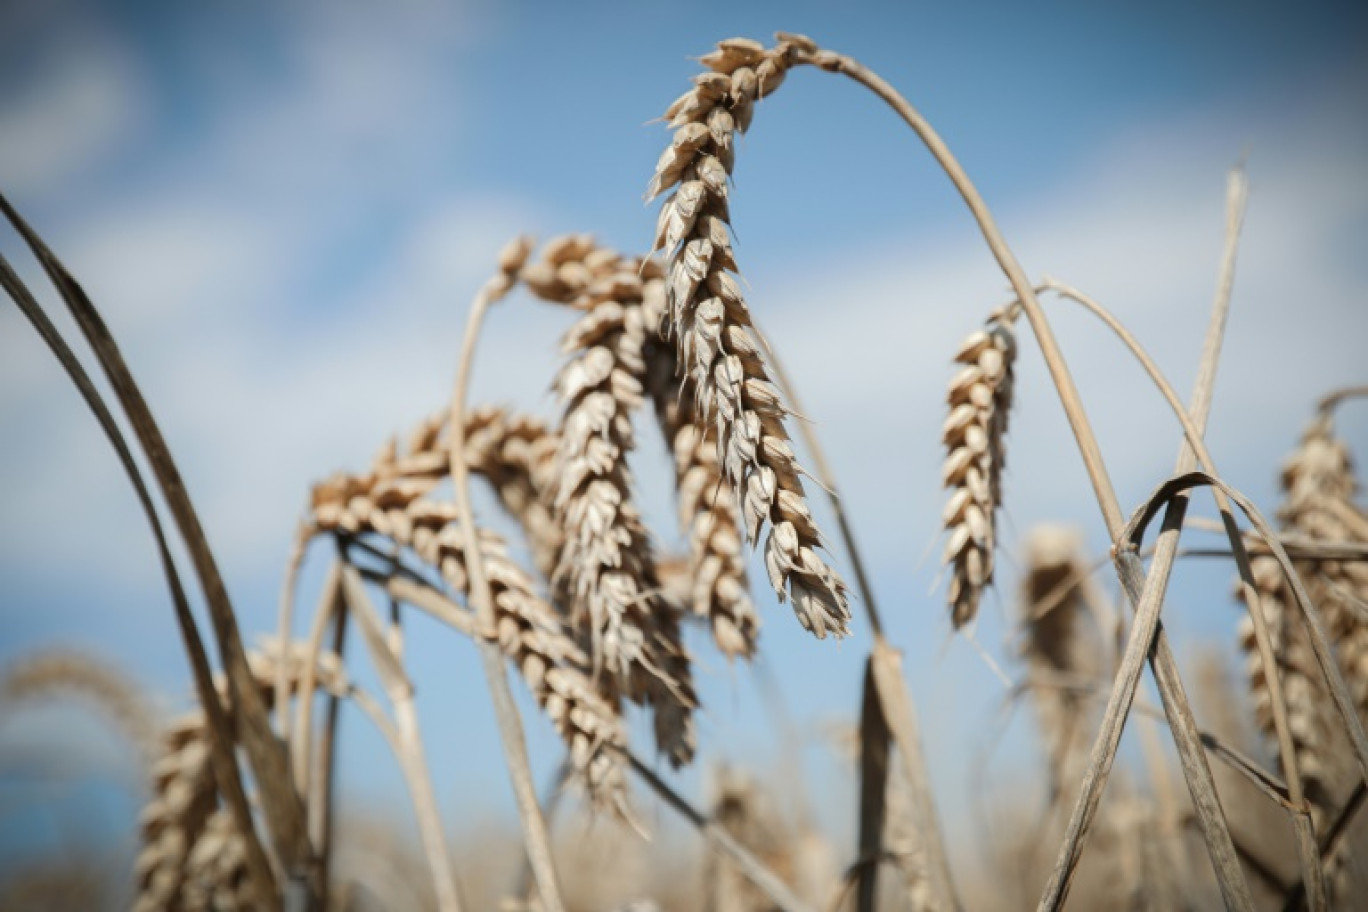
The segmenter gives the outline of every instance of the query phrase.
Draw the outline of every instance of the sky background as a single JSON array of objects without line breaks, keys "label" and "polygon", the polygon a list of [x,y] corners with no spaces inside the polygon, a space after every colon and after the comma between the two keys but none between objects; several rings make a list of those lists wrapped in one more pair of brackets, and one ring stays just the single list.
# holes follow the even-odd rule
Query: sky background
[{"label": "sky background", "polygon": [[[309,484],[338,469],[362,470],[381,443],[445,402],[468,302],[508,237],[586,231],[627,252],[649,245],[656,213],[640,197],[668,133],[652,121],[688,84],[697,57],[722,37],[797,30],[874,68],[924,112],[972,175],[1030,276],[1055,275],[1100,299],[1138,335],[1182,394],[1191,388],[1221,253],[1226,170],[1244,159],[1252,189],[1208,443],[1224,477],[1272,512],[1277,468],[1324,390],[1365,380],[1368,307],[1368,17],[1360,4],[1183,3],[913,4],[551,4],[175,3],[8,2],[0,3],[0,188],[45,237],[103,309],[179,460],[249,636],[273,629],[277,589]],[[955,344],[1007,297],[1006,283],[949,183],[899,120],[853,83],[802,69],[762,106],[739,149],[733,215],[752,308],[791,368],[839,476],[893,642],[903,651],[953,852],[971,862],[981,805],[1038,772],[1038,748],[1019,721],[987,764],[990,793],[974,773],[995,731],[1004,688],[975,649],[950,635],[937,578],[939,428]],[[0,663],[52,645],[77,646],[117,662],[172,710],[185,705],[189,679],[149,535],[115,459],[68,381],[13,307],[0,311]],[[121,790],[133,764],[88,716],[24,710],[0,717],[0,866],[52,849],[96,793],[109,831],[131,828],[137,798]],[[1024,340],[1009,447],[1002,574],[976,636],[1011,674],[1012,547],[1038,521],[1076,523],[1095,552],[1107,541],[1083,468],[1034,345]],[[459,637],[415,618],[408,646],[440,801],[452,829],[510,815],[512,805],[475,651]],[[1180,437],[1172,416],[1116,342],[1071,304],[1046,300],[1126,510],[1171,472]],[[851,780],[824,733],[855,715],[867,630],[842,644],[813,642],[760,585],[763,666],[810,746],[801,755],[819,810],[834,828],[853,827]],[[556,415],[548,387],[568,314],[516,295],[491,315],[471,398]],[[701,757],[769,768],[782,756],[753,670],[728,664],[697,637]],[[1166,619],[1180,658],[1209,643],[1230,652],[1236,615],[1226,565],[1180,566]],[[402,801],[402,779],[361,717],[346,721],[342,781],[358,806]],[[634,467],[661,546],[676,544],[665,452],[645,425]],[[540,776],[557,762],[556,738],[530,708],[524,715]],[[4,230],[0,249],[59,310],[15,236]],[[1368,443],[1365,409],[1347,405],[1340,429],[1360,454]],[[326,556],[320,547],[305,572],[300,602],[311,606]],[[702,795],[705,776],[697,769],[676,778],[685,793]],[[506,529],[487,501],[480,518]]]}]

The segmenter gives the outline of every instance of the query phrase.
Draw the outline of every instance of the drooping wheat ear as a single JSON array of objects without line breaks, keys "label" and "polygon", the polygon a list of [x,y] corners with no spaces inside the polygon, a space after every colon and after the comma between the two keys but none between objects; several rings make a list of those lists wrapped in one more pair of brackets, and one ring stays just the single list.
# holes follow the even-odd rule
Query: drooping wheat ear
[{"label": "drooping wheat ear", "polygon": [[709,620],[717,647],[729,658],[753,656],[761,622],[750,597],[741,534],[741,509],[718,461],[715,429],[698,421],[692,394],[682,389],[673,348],[656,342],[648,359],[647,384],[662,432],[672,453],[676,479],[678,520],[689,541],[689,570],[679,578],[685,583],[681,601],[696,615]]},{"label": "drooping wheat ear", "polygon": [[[1317,824],[1338,802],[1341,785],[1352,772],[1348,746],[1336,719],[1331,717],[1329,696],[1323,684],[1313,653],[1277,559],[1263,554],[1251,560],[1252,575],[1267,622],[1286,699],[1288,725],[1296,759]],[[1276,743],[1268,681],[1259,655],[1252,622],[1247,613],[1241,617],[1239,627],[1240,646],[1245,653],[1249,685],[1257,723],[1270,742]],[[1236,593],[1243,599],[1242,589]]]},{"label": "drooping wheat ear", "polygon": [[689,658],[682,644],[679,618],[662,593],[650,540],[632,494],[632,478],[627,460],[635,445],[631,415],[642,406],[647,369],[648,344],[663,308],[663,278],[658,264],[602,248],[588,235],[569,235],[547,243],[540,261],[524,267],[520,278],[537,295],[583,312],[562,341],[568,357],[554,383],[563,404],[554,500],[563,540],[555,577],[571,595],[572,619],[587,631],[596,673],[607,672],[600,685],[651,707],[658,745],[676,768],[690,760],[694,750],[692,714],[695,704]]},{"label": "drooping wheat ear", "polygon": [[730,236],[728,198],[736,135],[749,127],[755,103],[780,85],[797,50],[816,52],[811,42],[795,36],[780,40],[772,49],[746,39],[728,39],[700,60],[709,71],[695,78],[695,87],[673,103],[664,114],[675,136],[658,163],[646,193],[648,200],[679,184],[661,207],[654,246],[669,258],[666,333],[674,338],[681,369],[691,380],[700,424],[715,423],[719,462],[742,505],[747,532],[753,547],[768,522],[764,553],[769,578],[780,600],[790,599],[800,622],[819,638],[848,635],[849,609],[845,584],[816,552],[823,542],[808,507],[784,420],[791,413],[769,377],[738,280]]},{"label": "drooping wheat ear", "polygon": [[156,715],[139,686],[116,668],[93,657],[72,651],[56,650],[21,658],[5,669],[0,685],[0,702],[18,703],[44,699],[73,697],[87,701],[106,714],[137,752],[144,764],[150,764],[157,753],[159,725]]},{"label": "drooping wheat ear", "polygon": [[[560,617],[534,590],[532,581],[510,558],[501,539],[490,531],[481,532],[480,548],[492,591],[499,645],[519,671],[566,744],[575,769],[594,798],[624,808],[626,783],[617,754],[605,746],[627,747],[626,733],[617,707],[597,694],[588,676],[588,659],[565,630]],[[317,532],[375,533],[411,550],[425,563],[438,569],[448,586],[462,597],[467,593],[468,581],[456,505],[423,497],[431,487],[427,482],[403,477],[370,476],[335,476],[313,488],[311,523]]]},{"label": "drooping wheat ear", "polygon": [[[1308,426],[1299,445],[1284,464],[1281,480],[1285,498],[1277,514],[1284,529],[1318,542],[1368,543],[1368,515],[1355,499],[1359,489],[1350,452],[1344,442],[1335,435],[1330,413],[1322,412]],[[1368,563],[1348,561],[1324,560],[1302,562],[1299,568],[1314,600],[1326,611],[1344,672],[1361,714],[1368,718],[1368,624],[1358,604],[1368,599]]]},{"label": "drooping wheat ear", "polygon": [[1088,720],[1096,704],[1088,695],[1070,687],[1099,679],[1104,669],[1103,646],[1082,594],[1089,577],[1088,564],[1083,555],[1081,536],[1070,528],[1045,524],[1031,529],[1025,540],[1025,568],[1020,597],[1023,633],[1021,653],[1033,681],[1033,702],[1048,752],[1052,797],[1073,779],[1086,759],[1094,732]]},{"label": "drooping wheat ear", "polygon": [[[710,818],[786,883],[794,884],[800,872],[793,831],[774,804],[772,797],[746,772],[719,765],[710,772]],[[730,862],[718,853],[709,853],[704,866],[705,907],[712,912],[757,912],[774,908],[773,902],[760,891]]]},{"label": "drooping wheat ear", "polygon": [[[230,811],[219,804],[219,791],[209,759],[210,733],[205,713],[197,707],[171,723],[161,733],[160,754],[151,767],[151,796],[140,816],[142,848],[134,866],[138,892],[133,908],[139,912],[168,909],[248,909],[260,906],[253,895],[248,874],[245,842]],[[274,646],[248,652],[249,669],[268,709],[274,699],[276,676],[283,660],[288,693],[295,690],[303,664],[304,644],[294,644],[284,655]],[[324,686],[340,678],[340,663],[333,653],[322,653],[316,668],[318,679]],[[220,678],[214,683],[231,716],[232,710],[226,679]]]},{"label": "drooping wheat ear", "polygon": [[152,767],[152,798],[144,807],[140,817],[142,848],[134,865],[138,895],[133,908],[139,912],[171,908],[181,897],[185,874],[185,861],[217,804],[217,790],[210,765],[207,724],[202,712],[196,711],[170,724],[164,733],[162,754]]},{"label": "drooping wheat ear", "polygon": [[944,562],[953,566],[947,596],[955,629],[975,619],[982,592],[993,580],[996,533],[996,512],[1001,503],[1001,476],[1006,460],[1005,442],[1013,391],[1013,368],[1016,351],[1012,312],[1000,310],[991,315],[984,328],[965,338],[953,360],[962,366],[951,381],[947,395],[950,411],[942,433],[948,455],[942,469],[942,484],[952,491],[941,518],[950,535],[944,551]]}]

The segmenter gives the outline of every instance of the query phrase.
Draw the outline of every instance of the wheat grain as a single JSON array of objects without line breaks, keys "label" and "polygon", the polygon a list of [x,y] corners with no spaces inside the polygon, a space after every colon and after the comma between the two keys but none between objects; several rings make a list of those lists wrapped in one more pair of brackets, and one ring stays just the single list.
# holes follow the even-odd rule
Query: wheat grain
[{"label": "wheat grain", "polygon": [[694,87],[669,106],[664,117],[675,132],[670,145],[660,159],[646,193],[648,200],[679,184],[661,207],[654,247],[667,255],[668,269],[666,325],[675,342],[681,371],[691,380],[700,423],[715,423],[719,461],[742,508],[748,537],[754,547],[767,523],[770,529],[764,545],[765,566],[779,600],[790,600],[800,623],[818,637],[848,635],[849,609],[845,584],[817,553],[822,541],[807,504],[784,420],[790,412],[770,380],[738,281],[730,237],[728,198],[736,135],[749,127],[755,103],[780,85],[797,50],[816,51],[809,40],[790,35],[769,49],[747,39],[727,39],[700,60],[709,71],[695,78]]},{"label": "wheat grain", "polygon": [[[593,797],[625,808],[625,783],[618,759],[605,745],[626,746],[626,735],[617,707],[597,694],[586,673],[588,660],[549,604],[535,594],[532,581],[510,558],[499,536],[484,530],[479,545],[492,588],[499,645],[519,671],[566,744],[573,764]],[[422,561],[439,570],[447,585],[464,596],[468,583],[456,505],[424,498],[430,483],[401,476],[387,479],[373,474],[365,476],[336,476],[314,487],[311,523],[317,532],[376,533],[413,550]]]},{"label": "wheat grain", "polygon": [[1013,391],[1013,368],[1016,350],[1011,312],[998,311],[991,315],[984,328],[964,339],[953,360],[962,366],[950,382],[947,397],[950,411],[942,431],[948,454],[942,469],[942,484],[952,492],[941,516],[949,535],[942,560],[953,567],[947,592],[953,624],[957,629],[975,618],[982,592],[993,580],[997,509],[1001,504],[1001,477],[1006,461],[1005,441]]}]

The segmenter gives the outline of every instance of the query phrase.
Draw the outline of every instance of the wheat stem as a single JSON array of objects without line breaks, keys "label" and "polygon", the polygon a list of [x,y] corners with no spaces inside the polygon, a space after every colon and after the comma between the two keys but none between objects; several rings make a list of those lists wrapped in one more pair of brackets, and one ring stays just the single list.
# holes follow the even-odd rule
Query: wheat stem
[{"label": "wheat stem", "polygon": [[[4,257],[0,255],[0,282],[67,372],[114,449],[136,495],[152,533],[199,698],[209,721],[209,745],[216,775],[240,831],[244,834],[248,870],[258,899],[274,906],[279,895],[273,868],[255,829],[234,750],[236,738],[213,682],[208,656],[169,548],[166,536],[145,482],[128,445],[100,394],[64,339]],[[12,214],[2,195],[0,207]]]},{"label": "wheat stem", "polygon": [[413,699],[413,686],[406,674],[399,656],[391,649],[384,632],[384,625],[366,593],[358,571],[351,564],[343,564],[341,568],[343,594],[350,612],[357,617],[374,666],[379,674],[394,711],[397,743],[393,745],[411,794],[423,846],[433,877],[438,907],[445,912],[459,912],[460,904],[436,800],[427,766]]},{"label": "wheat stem", "polygon": [[519,715],[509,687],[500,650],[497,646],[494,607],[469,497],[468,471],[463,451],[466,401],[474,353],[485,312],[513,283],[507,269],[483,286],[472,304],[458,362],[450,415],[450,468],[460,524],[462,529],[471,603],[475,610],[479,634],[476,638],[493,703],[528,851],[546,912],[563,912],[564,907],[552,856],[548,830],[538,804]]},{"label": "wheat stem", "polygon": [[[1121,559],[1120,576],[1137,614],[1130,643],[1122,660],[1114,704],[1109,706],[1069,830],[1061,860],[1047,888],[1040,909],[1057,909],[1065,900],[1080,846],[1114,756],[1120,732],[1147,654],[1153,642],[1155,676],[1167,709],[1171,707],[1170,722],[1225,901],[1233,908],[1249,909],[1252,902],[1235,854],[1211,776],[1195,732],[1195,726],[1159,616],[1168,573],[1154,574],[1154,597],[1142,598],[1144,574],[1132,555]],[[970,209],[990,249],[1022,303],[1072,429],[1111,538],[1116,542],[1123,525],[1121,509],[1073,379],[1033,290],[973,183],[930,124],[890,85],[855,60],[827,51],[800,52],[794,60],[847,76],[864,85],[891,106],[916,133],[951,180]],[[1160,541],[1176,540],[1176,527]]]}]

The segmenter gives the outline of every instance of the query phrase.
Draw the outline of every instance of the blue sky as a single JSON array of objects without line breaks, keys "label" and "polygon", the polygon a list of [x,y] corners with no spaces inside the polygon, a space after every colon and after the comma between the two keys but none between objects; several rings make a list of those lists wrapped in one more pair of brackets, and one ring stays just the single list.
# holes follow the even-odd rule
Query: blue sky
[{"label": "blue sky", "polygon": [[[179,457],[249,632],[269,630],[289,538],[311,482],[338,468],[362,468],[382,440],[441,404],[449,385],[466,304],[508,236],[586,230],[627,251],[649,244],[655,214],[640,198],[666,133],[651,121],[687,85],[696,57],[722,37],[798,30],[877,69],[931,119],[974,177],[1030,275],[1053,274],[1096,295],[1140,336],[1182,392],[1190,387],[1220,252],[1225,169],[1244,156],[1253,189],[1209,443],[1225,476],[1271,510],[1275,470],[1323,389],[1363,380],[1368,227],[1368,18],[1359,5],[1187,4],[689,5],[400,4],[379,13],[360,3],[92,4],[57,2],[0,6],[0,184],[104,307]],[[917,562],[937,533],[940,399],[954,343],[1006,297],[1005,284],[949,184],[897,119],[853,85],[817,72],[797,72],[761,109],[739,153],[733,213],[754,309],[795,373],[833,458],[924,721],[933,770],[955,838],[968,847],[975,790],[965,770],[991,729],[1001,687],[973,650],[949,638],[932,561]],[[188,682],[149,540],[113,458],[62,376],[11,308],[0,316],[0,660],[47,645],[73,643],[105,654],[178,705]],[[411,638],[411,658],[448,821],[511,809],[473,650],[435,631]],[[1084,316],[1049,304],[1126,506],[1135,504],[1172,468],[1178,432],[1141,376]],[[1106,538],[1037,355],[1025,346],[1007,482],[1008,539],[1044,519],[1079,523],[1095,548]],[[865,640],[815,644],[760,591],[766,663],[807,729],[854,712]],[[475,397],[555,414],[547,389],[566,315],[517,297],[496,311],[477,369]],[[725,664],[699,641],[703,754],[765,765],[776,756],[750,671]],[[1234,621],[1225,567],[1182,568],[1169,624],[1179,651],[1230,640]],[[400,780],[359,717],[349,726],[348,784],[373,801],[400,796]],[[658,538],[674,542],[663,453],[645,433],[637,470]],[[837,824],[853,813],[839,764],[819,745],[804,755]],[[73,743],[57,724],[33,714],[0,725],[0,744]],[[1004,662],[1011,562],[978,636]],[[1033,770],[1032,742],[1018,730],[993,762],[1004,781]],[[528,718],[540,769],[554,762],[554,739]],[[1363,453],[1368,421],[1350,407],[1343,431]],[[0,819],[0,844],[10,845],[31,815]],[[39,283],[9,233],[0,244]],[[317,591],[318,558],[302,593]]]}]

